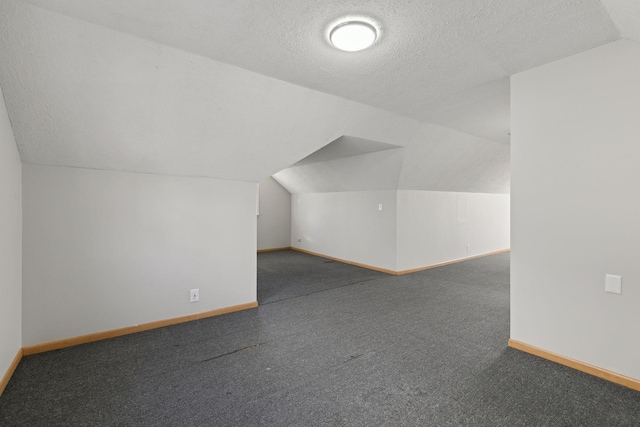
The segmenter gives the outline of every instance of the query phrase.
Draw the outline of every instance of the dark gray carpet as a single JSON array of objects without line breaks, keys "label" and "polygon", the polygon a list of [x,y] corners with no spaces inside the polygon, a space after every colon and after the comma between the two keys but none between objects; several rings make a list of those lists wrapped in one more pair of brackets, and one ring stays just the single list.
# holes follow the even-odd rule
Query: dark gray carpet
[{"label": "dark gray carpet", "polygon": [[364,282],[374,279],[387,277],[386,274],[294,251],[261,253],[258,257],[258,302],[262,305],[287,299],[297,297]]},{"label": "dark gray carpet", "polygon": [[[271,302],[255,309],[24,358],[0,400],[0,426],[108,425],[137,426],[386,426],[640,426],[640,393],[506,347],[509,295],[508,282],[509,254],[503,254],[399,277],[383,276],[371,279],[356,267],[340,266],[344,271],[338,274],[331,263],[325,265],[334,286],[310,285],[302,293],[295,289],[273,289],[260,295]],[[283,252],[259,255],[260,287],[274,286],[265,277],[272,277],[282,288],[298,286],[307,263],[325,263],[320,259],[302,261],[297,253]],[[285,280],[272,270],[279,265],[291,280]],[[336,278],[344,272],[344,283]]]}]

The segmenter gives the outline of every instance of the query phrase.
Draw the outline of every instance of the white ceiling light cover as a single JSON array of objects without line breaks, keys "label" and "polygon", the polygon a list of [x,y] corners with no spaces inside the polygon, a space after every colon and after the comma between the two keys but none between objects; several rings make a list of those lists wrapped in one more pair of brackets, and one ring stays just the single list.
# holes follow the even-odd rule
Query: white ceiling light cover
[{"label": "white ceiling light cover", "polygon": [[337,48],[344,51],[353,52],[362,50],[371,46],[377,39],[378,33],[375,27],[371,24],[362,20],[351,20],[336,25],[331,31],[329,37],[332,44]]}]

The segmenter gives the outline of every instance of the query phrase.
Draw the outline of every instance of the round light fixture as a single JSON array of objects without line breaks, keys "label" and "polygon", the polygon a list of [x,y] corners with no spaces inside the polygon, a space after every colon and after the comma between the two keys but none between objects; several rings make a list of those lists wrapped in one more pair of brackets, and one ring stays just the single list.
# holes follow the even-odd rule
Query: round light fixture
[{"label": "round light fixture", "polygon": [[329,35],[329,39],[336,48],[346,51],[353,52],[362,50],[367,48],[374,43],[378,35],[375,27],[368,22],[354,20],[341,23],[335,26],[331,31]]}]

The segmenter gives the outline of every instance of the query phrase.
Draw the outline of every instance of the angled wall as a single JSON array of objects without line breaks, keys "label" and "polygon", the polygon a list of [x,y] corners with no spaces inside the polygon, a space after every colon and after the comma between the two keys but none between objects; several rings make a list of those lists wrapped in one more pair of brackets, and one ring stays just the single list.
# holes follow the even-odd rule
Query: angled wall
[{"label": "angled wall", "polygon": [[423,122],[416,130],[411,138],[405,145],[404,161],[398,183],[398,189],[455,192],[490,193],[508,194],[510,189],[510,148],[509,144],[491,141],[477,137],[448,128]]},{"label": "angled wall", "polygon": [[[24,346],[37,343],[255,301],[256,203],[255,184],[345,134],[390,143],[409,139],[418,124],[415,120],[295,85],[12,0],[0,1],[0,76],[24,168]],[[190,305],[184,300],[193,286],[201,289],[201,303]]]},{"label": "angled wall", "polygon": [[0,87],[0,262],[0,381],[16,355],[22,346],[22,207],[21,184],[21,163],[8,114],[5,105],[2,92]]},{"label": "angled wall", "polygon": [[312,193],[320,193],[352,191],[396,190],[404,156],[404,149],[393,149],[342,158],[300,166],[294,166],[283,170],[274,175],[275,179],[285,187],[291,194]]},{"label": "angled wall", "polygon": [[448,192],[402,190],[398,192],[397,234],[397,270],[402,271],[410,270],[508,249],[510,245],[510,196],[503,194]]},{"label": "angled wall", "polygon": [[340,259],[388,270],[395,270],[396,226],[396,190],[381,191],[354,191],[323,193],[293,194],[291,198],[292,225],[291,238],[291,246],[297,248]]},{"label": "angled wall", "polygon": [[[175,177],[28,164],[23,164],[24,259],[23,342],[25,346],[217,309],[256,301],[256,184],[201,178]],[[200,288],[200,302],[189,303],[189,290]]]},{"label": "angled wall", "polygon": [[0,81],[5,89],[8,108],[14,119],[14,130],[23,162],[181,176],[204,176],[257,183],[303,158],[341,136],[348,135],[393,144],[410,138],[419,122],[402,116],[282,81],[43,9],[15,0],[0,1]]},{"label": "angled wall", "polygon": [[[310,196],[317,209],[309,217],[329,219],[324,230],[315,223],[292,220],[292,241],[300,234],[307,249],[383,268],[396,268],[396,224],[396,207],[397,189],[488,193],[508,191],[508,146],[502,145],[285,82],[14,0],[0,1],[0,76],[20,155],[27,166],[23,172],[25,210],[24,345],[250,301],[255,291],[255,253],[256,247],[255,184],[345,135],[401,147],[299,168],[296,175],[278,180],[290,191]],[[200,307],[183,306],[183,287],[192,288],[191,282],[203,283]],[[203,262],[198,253],[220,257],[230,244],[229,263],[238,273]],[[85,322],[96,294],[109,298],[106,311]],[[145,223],[155,224],[159,236],[186,236],[184,241],[154,243],[155,235],[146,233]],[[134,250],[133,258],[147,260],[131,266],[117,251],[121,245]],[[195,211],[211,214],[208,220],[194,214],[191,224],[180,222],[176,206],[186,209],[186,219]],[[158,217],[133,202],[136,197],[167,213]],[[135,302],[138,293],[157,292],[153,306]],[[158,265],[176,267],[160,278]],[[82,262],[77,264],[66,254],[76,254]],[[174,253],[171,247],[187,247],[184,252]],[[215,302],[206,302],[206,294],[215,295]],[[381,201],[385,207],[382,214],[375,210]],[[342,214],[349,227],[337,222]],[[188,197],[182,198],[176,191],[180,187]],[[234,241],[226,232],[239,232]],[[231,221],[224,230],[218,222]],[[328,236],[338,236],[341,240],[327,241]],[[58,214],[46,217],[46,208]],[[221,218],[233,209],[236,215]],[[125,239],[112,242],[110,235]],[[196,237],[192,227],[202,229]],[[166,264],[166,257],[179,262]],[[342,212],[337,203],[346,203]]]},{"label": "angled wall", "polygon": [[259,214],[257,218],[257,249],[262,250],[289,247],[291,243],[291,196],[289,192],[270,176],[259,184]]},{"label": "angled wall", "polygon": [[[413,270],[478,255],[504,250],[510,248],[509,195],[509,174],[510,148],[508,144],[492,142],[440,126],[423,123],[415,131],[411,138],[403,142],[400,148],[289,167],[273,176],[292,193],[292,246],[329,256],[393,271]],[[393,195],[394,210],[385,226],[397,231],[396,237],[387,237],[384,247],[369,240],[384,233],[376,219],[380,214],[371,210],[378,205],[373,201],[382,189]],[[355,246],[362,245],[361,250],[351,253],[344,248],[348,242]],[[305,207],[298,206],[295,201],[303,202],[310,198]],[[340,203],[349,203],[349,209],[341,209]],[[361,243],[354,236],[366,236]],[[338,220],[339,215],[344,216],[344,224]]]},{"label": "angled wall", "polygon": [[[551,352],[640,380],[640,327],[640,267],[637,244],[640,239],[640,229],[638,225],[640,169],[637,164],[640,157],[640,43],[622,40],[512,76],[512,189],[511,338]],[[605,293],[605,274],[622,275],[622,295]]]}]

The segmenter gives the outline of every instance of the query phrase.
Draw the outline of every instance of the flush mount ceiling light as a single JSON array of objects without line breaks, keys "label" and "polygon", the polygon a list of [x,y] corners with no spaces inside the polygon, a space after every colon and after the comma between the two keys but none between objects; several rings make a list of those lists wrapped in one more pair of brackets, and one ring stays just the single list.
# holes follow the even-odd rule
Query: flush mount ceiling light
[{"label": "flush mount ceiling light", "polygon": [[341,50],[351,52],[359,51],[370,47],[376,40],[378,33],[375,27],[370,23],[360,20],[350,20],[339,24],[333,27],[329,34],[329,40],[335,47]]}]

